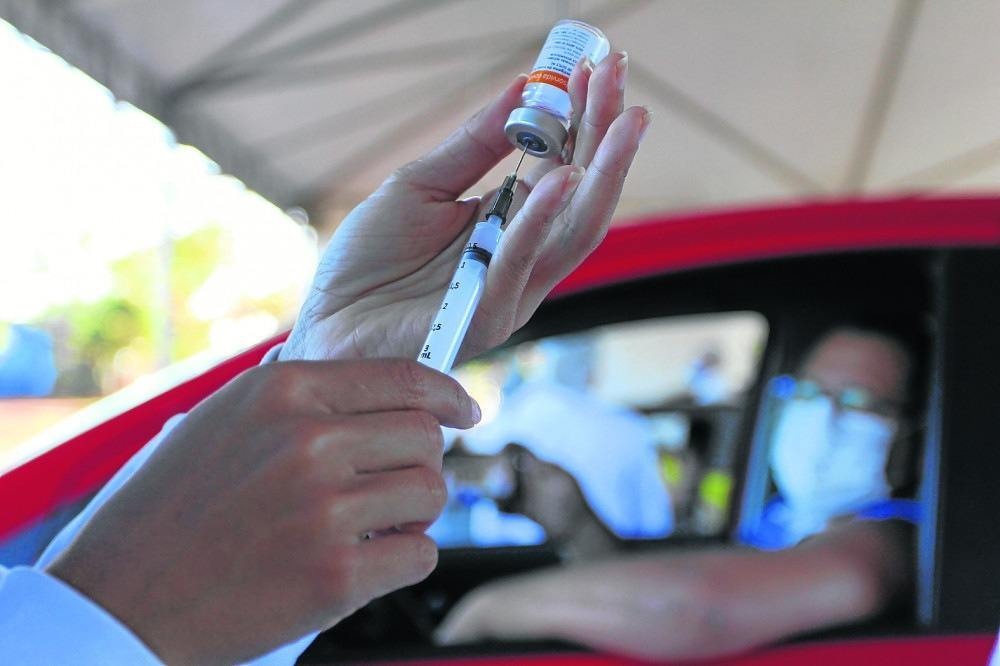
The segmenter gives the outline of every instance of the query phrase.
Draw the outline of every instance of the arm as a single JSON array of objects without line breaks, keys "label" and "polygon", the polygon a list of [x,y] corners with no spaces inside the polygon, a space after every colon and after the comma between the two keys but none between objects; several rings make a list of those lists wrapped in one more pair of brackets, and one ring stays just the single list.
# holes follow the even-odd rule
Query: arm
[{"label": "arm", "polygon": [[333,624],[377,596],[426,577],[436,562],[436,548],[422,529],[438,515],[444,500],[440,424],[467,427],[478,419],[478,409],[454,380],[409,361],[384,361],[276,364],[248,371],[196,407],[163,440],[143,466],[95,512],[73,541],[45,566],[45,572],[92,600],[168,663],[229,663],[250,659]]},{"label": "arm", "polygon": [[691,658],[730,654],[808,631],[870,617],[882,609],[906,586],[909,575],[906,529],[891,523],[855,523],[838,527],[795,548],[778,552],[762,552],[738,549],[634,556],[538,573],[486,585],[463,600],[439,629],[439,639],[448,643],[487,638],[561,638],[604,650],[649,658]]}]

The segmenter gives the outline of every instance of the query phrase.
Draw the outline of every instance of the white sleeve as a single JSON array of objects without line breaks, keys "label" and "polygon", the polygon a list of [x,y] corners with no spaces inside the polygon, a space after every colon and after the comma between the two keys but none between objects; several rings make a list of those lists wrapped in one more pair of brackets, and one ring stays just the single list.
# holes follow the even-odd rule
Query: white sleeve
[{"label": "white sleeve", "polygon": [[141,641],[102,608],[58,579],[31,567],[16,567],[10,570],[0,567],[0,659],[5,663],[26,665],[61,664],[160,665],[160,661]]},{"label": "white sleeve", "polygon": [[88,504],[86,508],[61,530],[33,567],[0,568],[0,660],[4,663],[33,664],[77,663],[84,664],[157,664],[161,663],[139,638],[100,606],[59,579],[44,572],[44,567],[53,561],[72,541],[97,510],[120,488],[127,482],[151,455],[162,440],[184,416],[178,415],[169,420],[159,434],[125,464]]},{"label": "white sleeve", "polygon": [[[94,627],[115,627],[103,639],[95,635],[94,640],[103,640],[108,643],[125,635],[132,643],[143,644],[127,628],[98,606],[53,577],[48,576],[40,571],[66,549],[83,527],[106,501],[126,483],[151,456],[166,436],[184,418],[182,414],[173,417],[166,422],[160,433],[127,462],[87,505],[85,509],[63,528],[48,546],[36,564],[34,573],[39,578],[58,583],[58,587],[71,591],[76,598],[86,601],[86,604],[76,604],[74,613],[83,614],[85,607],[100,615],[100,621],[96,620],[88,623]],[[317,633],[313,633],[248,663],[257,666],[275,666],[294,663],[316,637]],[[53,595],[46,598],[45,603],[34,605],[54,617],[62,617],[60,607],[67,595],[58,596]],[[0,663],[21,663],[16,659],[8,659],[6,627],[0,616]],[[104,664],[142,664],[147,662],[131,659],[116,661],[118,653],[109,648],[106,656],[93,662]],[[17,601],[7,602],[5,586],[0,586],[0,615],[6,615]],[[88,663],[84,660],[73,658],[43,659],[36,663]],[[50,621],[40,626],[40,630],[53,631],[57,625]],[[73,623],[82,626],[89,626],[87,622],[74,618]],[[66,642],[74,641],[77,634],[74,630],[72,637],[66,633]],[[64,646],[69,657],[75,654],[72,648]],[[45,604],[53,604],[52,608],[45,610]],[[151,653],[143,647],[151,658]]]}]

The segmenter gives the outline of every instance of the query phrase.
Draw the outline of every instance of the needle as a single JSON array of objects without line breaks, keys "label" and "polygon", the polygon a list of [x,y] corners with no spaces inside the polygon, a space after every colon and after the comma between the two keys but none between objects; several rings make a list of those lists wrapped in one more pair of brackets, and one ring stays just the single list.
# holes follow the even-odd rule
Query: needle
[{"label": "needle", "polygon": [[526,155],[527,151],[527,144],[524,144],[523,151],[521,156],[514,170],[512,175],[516,176],[523,161]]}]

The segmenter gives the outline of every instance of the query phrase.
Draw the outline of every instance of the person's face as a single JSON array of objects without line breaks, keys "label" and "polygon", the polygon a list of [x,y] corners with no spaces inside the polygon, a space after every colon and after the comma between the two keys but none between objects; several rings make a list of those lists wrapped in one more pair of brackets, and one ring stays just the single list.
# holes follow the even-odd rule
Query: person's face
[{"label": "person's face", "polygon": [[896,437],[909,370],[907,357],[899,346],[883,336],[844,329],[828,335],[808,354],[796,379],[795,392],[784,403],[774,432],[770,456],[775,482],[786,502],[820,529],[830,517],[847,513],[866,503],[887,497],[892,487],[887,476],[887,464]]},{"label": "person's face", "polygon": [[848,407],[855,403],[863,412],[867,407],[880,414],[898,419],[905,393],[909,370],[906,354],[892,341],[877,335],[851,331],[839,331],[829,335],[809,354],[799,374],[799,379],[813,382],[827,395],[843,397]]}]

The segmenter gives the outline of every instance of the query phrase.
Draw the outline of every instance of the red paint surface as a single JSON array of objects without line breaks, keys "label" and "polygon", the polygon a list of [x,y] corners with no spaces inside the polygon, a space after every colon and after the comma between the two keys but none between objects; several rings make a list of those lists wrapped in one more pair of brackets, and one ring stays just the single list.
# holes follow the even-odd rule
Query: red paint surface
[{"label": "red paint surface", "polygon": [[906,198],[902,199],[805,204],[796,206],[761,208],[669,218],[650,218],[613,229],[605,240],[581,266],[556,287],[553,295],[562,295],[626,280],[682,270],[789,256],[894,248],[928,248],[982,246],[1000,246],[1000,198],[938,199]]},{"label": "red paint surface", "polygon": [[[683,663],[701,666],[885,666],[893,665],[918,666],[986,666],[996,636],[984,635],[943,636],[858,640],[841,640],[776,647],[744,656],[688,662],[652,662],[657,663]],[[584,653],[536,654],[519,655],[512,653],[504,656],[379,662],[383,664],[397,664],[409,666],[498,666],[512,664],[523,666],[636,666],[650,663],[619,657]]]},{"label": "red paint surface", "polygon": [[[694,268],[789,256],[891,248],[1000,247],[1000,198],[932,199],[909,198],[878,201],[852,201],[767,208],[646,220],[614,228],[599,248],[552,293],[557,296],[642,277]],[[255,364],[276,339],[260,345],[167,392],[76,437],[0,477],[0,540],[99,488],[116,470],[158,432],[166,418],[189,409],[237,374]]]},{"label": "red paint surface", "polygon": [[160,430],[164,422],[173,415],[185,412],[244,370],[257,364],[265,352],[285,336],[261,344],[162,394],[75,437],[0,477],[0,540],[59,508],[97,490],[133,455]]}]

